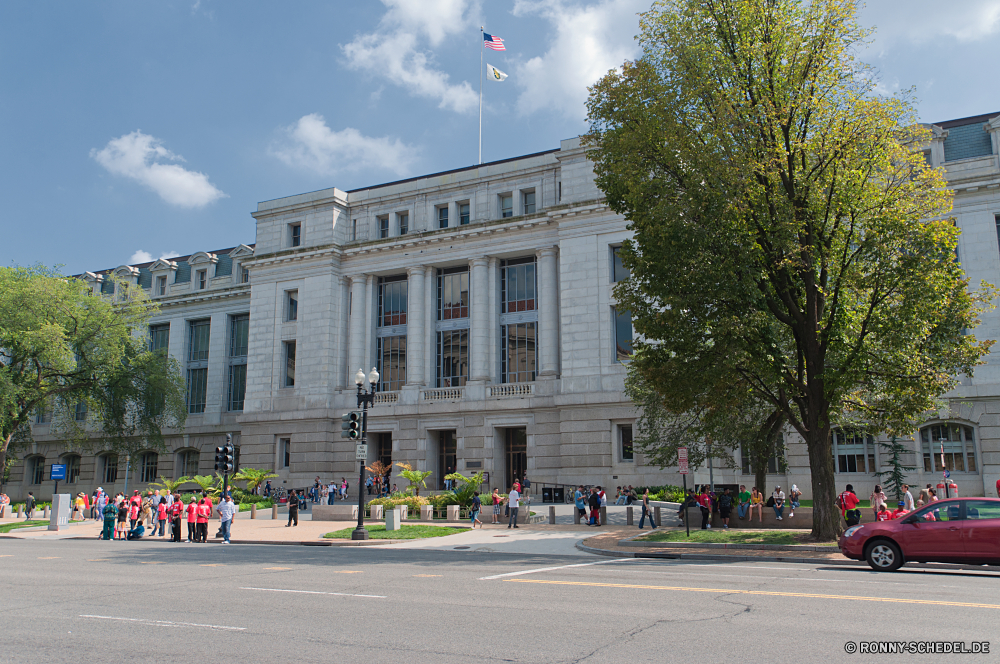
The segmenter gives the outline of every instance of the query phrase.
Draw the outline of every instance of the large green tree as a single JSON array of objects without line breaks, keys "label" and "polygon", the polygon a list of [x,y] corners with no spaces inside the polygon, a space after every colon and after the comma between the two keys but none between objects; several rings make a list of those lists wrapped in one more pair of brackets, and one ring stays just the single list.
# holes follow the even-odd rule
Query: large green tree
[{"label": "large green tree", "polygon": [[717,372],[740,377],[759,399],[770,403],[805,440],[811,469],[815,536],[828,539],[841,531],[829,429],[842,417],[862,418],[875,431],[909,432],[915,419],[956,383],[956,374],[971,374],[991,344],[969,335],[992,288],[972,293],[954,254],[958,232],[950,218],[951,195],[940,171],[929,167],[921,152],[931,136],[917,122],[908,96],[886,97],[876,94],[876,76],[853,55],[870,33],[856,23],[857,3],[851,0],[665,0],[641,16],[641,56],[605,76],[592,89],[588,104],[591,129],[587,137],[597,178],[611,208],[626,216],[635,235],[621,252],[632,277],[615,287],[620,306],[631,309],[635,328],[645,339],[636,345],[636,364],[668,399],[677,385]]},{"label": "large green tree", "polygon": [[4,467],[8,455],[31,443],[30,424],[38,411],[50,413],[52,431],[71,444],[82,447],[109,449],[125,456],[146,448],[163,449],[162,429],[184,425],[184,379],[176,362],[164,353],[149,351],[148,321],[155,308],[142,290],[117,281],[114,298],[91,293],[86,283],[43,267],[0,268],[0,468]]}]

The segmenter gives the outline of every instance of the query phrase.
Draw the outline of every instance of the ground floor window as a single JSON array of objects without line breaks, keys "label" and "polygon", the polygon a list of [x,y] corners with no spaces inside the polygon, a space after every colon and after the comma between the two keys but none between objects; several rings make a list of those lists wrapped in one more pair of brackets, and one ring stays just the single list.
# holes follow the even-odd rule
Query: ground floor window
[{"label": "ground floor window", "polygon": [[77,483],[80,473],[80,464],[81,460],[80,456],[74,455],[69,455],[71,456],[64,457],[62,461],[66,466],[66,483],[73,484]]},{"label": "ground floor window", "polygon": [[100,457],[100,476],[104,484],[113,484],[117,481],[118,467],[118,459],[117,455],[111,454],[105,454]]},{"label": "ground floor window", "polygon": [[622,461],[634,461],[633,436],[632,424],[624,424],[619,426],[619,439],[620,457]]},{"label": "ground floor window", "polygon": [[943,470],[962,472],[977,472],[977,464],[975,448],[975,436],[973,427],[954,423],[942,423],[921,428],[921,444],[923,451],[924,472],[943,472]]},{"label": "ground floor window", "polygon": [[146,452],[141,457],[140,465],[141,481],[145,483],[155,482],[157,478],[158,460],[158,454],[151,452]]},{"label": "ground floor window", "polygon": [[877,471],[874,436],[862,430],[834,428],[831,432],[833,451],[836,462],[835,466],[838,473],[873,473]]},{"label": "ground floor window", "polygon": [[43,456],[28,457],[26,466],[29,483],[35,485],[43,483],[44,476],[45,460]]}]

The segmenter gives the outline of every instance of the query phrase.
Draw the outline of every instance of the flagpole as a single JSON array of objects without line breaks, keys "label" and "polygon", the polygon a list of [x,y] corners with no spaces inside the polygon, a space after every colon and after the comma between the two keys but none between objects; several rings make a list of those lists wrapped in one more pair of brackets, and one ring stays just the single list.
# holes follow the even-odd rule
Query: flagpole
[{"label": "flagpole", "polygon": [[481,58],[480,69],[480,84],[479,107],[479,154],[478,163],[482,165],[482,99],[483,77],[483,58],[484,26],[481,26],[480,49]]}]

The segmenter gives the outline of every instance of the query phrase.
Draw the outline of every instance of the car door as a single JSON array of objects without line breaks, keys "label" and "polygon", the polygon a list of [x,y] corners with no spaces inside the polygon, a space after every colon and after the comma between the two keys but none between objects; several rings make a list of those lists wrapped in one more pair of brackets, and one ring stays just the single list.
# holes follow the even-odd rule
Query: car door
[{"label": "car door", "polygon": [[931,561],[964,560],[966,555],[961,526],[961,507],[959,501],[948,501],[923,507],[904,519],[899,531],[899,538],[906,560]]},{"label": "car door", "polygon": [[963,539],[967,556],[971,559],[1000,564],[1000,500],[979,500],[971,499],[966,501],[966,518],[962,521]]}]

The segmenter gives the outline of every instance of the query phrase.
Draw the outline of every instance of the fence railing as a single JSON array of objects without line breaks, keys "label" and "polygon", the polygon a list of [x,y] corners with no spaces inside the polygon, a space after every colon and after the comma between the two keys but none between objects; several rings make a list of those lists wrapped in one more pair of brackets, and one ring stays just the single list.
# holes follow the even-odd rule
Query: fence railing
[{"label": "fence railing", "polygon": [[464,388],[460,387],[443,388],[423,390],[421,393],[421,399],[425,401],[461,400],[464,396]]},{"label": "fence railing", "polygon": [[514,383],[512,384],[503,384],[488,387],[488,396],[495,398],[514,398],[528,396],[534,394],[534,383]]},{"label": "fence railing", "polygon": [[374,404],[379,405],[385,405],[395,403],[399,400],[399,392],[376,392],[374,399]]}]

